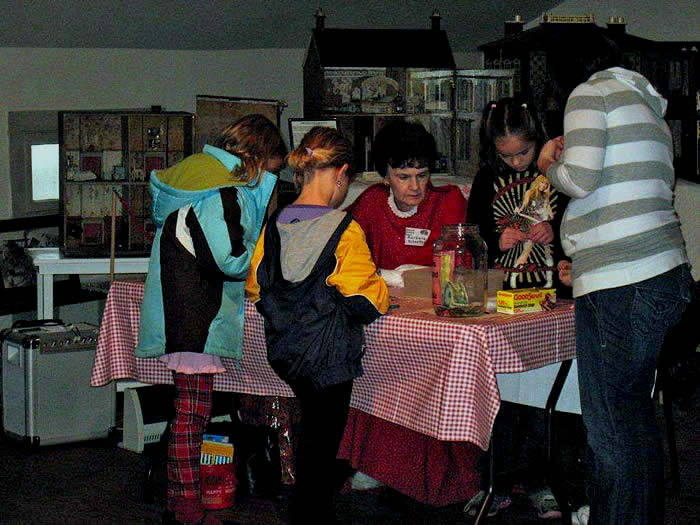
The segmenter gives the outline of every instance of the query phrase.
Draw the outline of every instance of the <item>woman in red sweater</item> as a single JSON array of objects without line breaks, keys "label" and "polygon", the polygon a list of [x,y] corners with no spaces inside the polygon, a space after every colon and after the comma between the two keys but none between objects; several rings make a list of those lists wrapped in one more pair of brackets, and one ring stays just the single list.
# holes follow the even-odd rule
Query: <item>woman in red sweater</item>
[{"label": "woman in red sweater", "polygon": [[[421,124],[393,120],[380,130],[374,141],[375,166],[384,179],[383,184],[375,184],[363,192],[348,209],[363,229],[376,266],[381,269],[393,269],[404,264],[432,265],[432,243],[440,236],[443,225],[466,222],[466,200],[457,186],[451,185],[436,187],[430,183],[430,170],[437,156],[434,139]],[[357,410],[351,409],[345,436],[339,452],[341,457],[349,459],[353,467],[372,478],[420,501],[434,505],[443,505],[467,500],[478,490],[479,477],[476,465],[479,449],[474,445],[464,442],[444,442]]]},{"label": "woman in red sweater", "polygon": [[397,120],[386,124],[377,134],[374,141],[375,165],[384,181],[365,190],[348,208],[365,232],[376,266],[381,269],[394,269],[403,264],[432,265],[432,243],[440,236],[442,225],[464,222],[466,217],[466,200],[457,186],[451,185],[436,187],[430,183],[430,170],[437,156],[435,140],[421,124]]}]

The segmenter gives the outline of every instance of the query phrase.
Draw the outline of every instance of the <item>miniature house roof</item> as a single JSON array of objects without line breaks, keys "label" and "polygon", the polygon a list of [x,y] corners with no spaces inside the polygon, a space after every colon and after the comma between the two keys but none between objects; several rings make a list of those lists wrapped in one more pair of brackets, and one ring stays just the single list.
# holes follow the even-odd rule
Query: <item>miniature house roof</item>
[{"label": "miniature house roof", "polygon": [[[586,46],[586,41],[590,36],[592,31],[600,32],[615,42],[622,50],[629,49],[642,49],[656,45],[654,41],[632,35],[625,32],[623,27],[602,27],[592,22],[590,23],[543,23],[536,27],[528,30],[512,33],[501,39],[478,46],[478,50],[487,53],[499,50],[518,52],[517,51],[537,49],[549,49],[553,46],[561,45],[561,42],[570,42],[578,40],[582,46]],[[580,35],[580,39],[576,38]]]},{"label": "miniature house roof", "polygon": [[438,29],[339,29],[317,28],[313,30],[307,58],[312,54],[316,55],[322,67],[404,67],[442,69],[455,69],[456,66],[446,32]]}]

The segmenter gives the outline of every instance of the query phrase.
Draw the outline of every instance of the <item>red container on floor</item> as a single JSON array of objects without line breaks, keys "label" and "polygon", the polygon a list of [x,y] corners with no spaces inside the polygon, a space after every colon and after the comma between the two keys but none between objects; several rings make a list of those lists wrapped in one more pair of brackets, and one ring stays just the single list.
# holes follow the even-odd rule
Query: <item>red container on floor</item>
[{"label": "red container on floor", "polygon": [[200,465],[200,480],[201,500],[205,509],[224,509],[232,507],[234,504],[237,481],[234,470],[234,465],[230,463],[228,464]]}]

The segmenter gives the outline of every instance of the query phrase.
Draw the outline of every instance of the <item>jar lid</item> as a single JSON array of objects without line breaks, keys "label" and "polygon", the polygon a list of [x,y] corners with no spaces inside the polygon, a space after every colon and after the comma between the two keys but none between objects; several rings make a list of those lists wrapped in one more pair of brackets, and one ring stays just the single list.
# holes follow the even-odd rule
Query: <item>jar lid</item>
[{"label": "jar lid", "polygon": [[442,226],[442,233],[455,233],[459,234],[470,233],[474,233],[479,234],[479,227],[477,224],[467,223],[459,223],[455,224],[447,224]]}]

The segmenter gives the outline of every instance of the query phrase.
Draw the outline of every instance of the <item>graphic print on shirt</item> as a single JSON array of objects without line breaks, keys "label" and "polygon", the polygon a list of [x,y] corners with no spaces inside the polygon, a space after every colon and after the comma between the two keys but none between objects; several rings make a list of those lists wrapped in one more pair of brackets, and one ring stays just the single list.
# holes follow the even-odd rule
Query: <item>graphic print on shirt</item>
[{"label": "graphic print on shirt", "polygon": [[[556,211],[558,194],[545,177],[529,171],[498,176],[494,182],[495,195],[492,205],[497,232],[501,233],[508,227],[516,228],[523,232],[527,232],[537,223],[552,220]],[[528,240],[509,249],[496,259],[494,267],[505,270],[507,279],[512,288],[541,286],[552,287],[554,264],[552,253],[552,244],[536,244]]]}]

